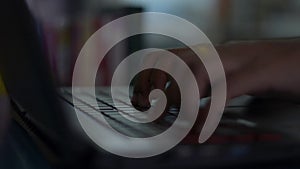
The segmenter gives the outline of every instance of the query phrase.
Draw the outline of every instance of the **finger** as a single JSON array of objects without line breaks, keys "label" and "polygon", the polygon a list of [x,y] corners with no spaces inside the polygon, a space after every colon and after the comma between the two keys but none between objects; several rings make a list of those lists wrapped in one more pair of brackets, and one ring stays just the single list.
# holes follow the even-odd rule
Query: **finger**
[{"label": "finger", "polygon": [[169,111],[171,107],[180,107],[181,100],[180,99],[181,97],[179,88],[176,82],[172,79],[168,88],[164,89],[166,90],[164,91],[167,99],[167,103],[166,104],[165,109],[160,116],[160,117],[155,121],[159,123],[162,122],[165,117]]},{"label": "finger", "polygon": [[199,91],[200,98],[202,98],[206,97],[210,95],[211,88],[209,79],[206,69],[202,66],[196,68],[193,72],[195,76],[197,83]]},{"label": "finger", "polygon": [[165,72],[158,70],[153,70],[151,73],[150,82],[153,88],[156,89],[165,90],[166,84],[168,80],[167,74]]},{"label": "finger", "polygon": [[146,70],[142,72],[138,75],[138,76],[135,82],[133,91],[133,95],[131,99],[131,101],[133,105],[138,107],[141,106],[141,107],[146,106],[148,101],[147,96],[148,96],[151,89],[150,79],[151,71],[152,70]]},{"label": "finger", "polygon": [[174,79],[173,78],[170,82],[170,83],[169,87],[165,90],[166,96],[168,100],[168,103],[169,107],[172,106],[180,106],[181,101],[181,97],[180,90],[178,85]]}]

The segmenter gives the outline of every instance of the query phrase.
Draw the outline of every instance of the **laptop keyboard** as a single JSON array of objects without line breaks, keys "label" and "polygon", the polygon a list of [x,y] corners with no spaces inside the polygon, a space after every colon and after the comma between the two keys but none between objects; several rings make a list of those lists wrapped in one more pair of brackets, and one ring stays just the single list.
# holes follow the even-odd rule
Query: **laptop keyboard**
[{"label": "laptop keyboard", "polygon": [[[140,138],[153,136],[161,133],[167,129],[172,123],[176,118],[176,112],[174,108],[171,109],[164,119],[158,123],[153,122],[147,123],[137,123],[129,120],[123,117],[119,112],[123,112],[122,113],[132,117],[138,112],[128,101],[122,100],[117,100],[117,102],[113,102],[112,98],[104,92],[98,91],[96,95],[97,105],[93,105],[90,101],[92,99],[92,95],[87,92],[82,91],[80,98],[73,98],[77,100],[76,104],[73,104],[72,95],[71,91],[67,90],[64,90],[61,96],[70,104],[77,109],[92,116],[96,119],[99,115],[104,116],[105,120],[117,131],[128,136]],[[91,113],[95,111],[99,114]]]},{"label": "laptop keyboard", "polygon": [[[74,105],[73,103],[71,90],[67,90],[63,89],[61,93],[62,98],[74,107],[79,110],[90,115],[95,119],[102,115],[105,119],[115,130],[128,136],[139,138],[149,137],[157,135],[163,132],[169,128],[177,117],[178,109],[174,107],[170,108],[163,120],[158,123],[154,122],[146,123],[136,123],[125,118],[118,112],[134,117],[135,113],[138,113],[134,107],[132,107],[130,101],[127,101],[119,99],[117,102],[113,102],[112,98],[104,91],[97,91],[96,94],[97,105],[93,105],[90,101],[93,97],[87,92],[82,92],[82,97],[76,98],[78,102]],[[224,113],[220,124],[215,132],[207,142],[215,144],[234,143],[243,143],[266,142],[276,142],[282,140],[282,135],[278,133],[263,130],[257,127],[255,123],[239,117],[240,113]],[[187,136],[183,142],[186,143],[193,143],[197,144],[199,134],[194,133]],[[96,110],[97,114],[90,112],[95,112]],[[230,107],[230,110],[235,108]]]}]

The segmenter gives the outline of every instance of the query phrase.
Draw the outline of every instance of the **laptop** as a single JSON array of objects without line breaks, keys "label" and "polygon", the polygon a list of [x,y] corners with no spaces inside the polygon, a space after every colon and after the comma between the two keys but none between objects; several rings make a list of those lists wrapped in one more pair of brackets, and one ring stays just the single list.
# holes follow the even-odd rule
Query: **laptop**
[{"label": "laptop", "polygon": [[[7,33],[2,35],[2,42],[0,66],[2,75],[12,102],[14,119],[19,123],[36,142],[42,153],[53,167],[59,168],[143,168],[231,168],[268,166],[283,165],[299,157],[299,151],[291,152],[286,149],[295,149],[295,144],[286,142],[282,133],[261,128],[259,124],[246,118],[245,113],[249,109],[245,105],[253,98],[246,96],[240,98],[228,106],[218,128],[211,138],[204,144],[199,145],[194,141],[197,135],[188,135],[181,144],[163,154],[152,157],[139,159],[121,157],[110,153],[102,149],[90,140],[86,135],[75,116],[75,108],[84,115],[88,109],[96,109],[88,101],[73,97],[71,88],[56,88],[54,84],[41,42],[35,21],[23,0],[6,0],[2,5],[2,29]],[[167,129],[176,118],[177,108],[170,108],[167,115],[161,124],[154,124],[136,125],[125,120],[119,115],[118,111],[129,113],[135,110],[130,103],[120,100],[118,105],[113,104],[108,88],[98,87],[96,91],[98,105],[102,109],[97,111],[118,131],[131,137],[146,137],[157,134]],[[80,91],[85,98],[91,97],[89,88],[81,88]],[[78,99],[78,104],[73,104],[73,99]],[[285,142],[284,146],[278,146]]]}]

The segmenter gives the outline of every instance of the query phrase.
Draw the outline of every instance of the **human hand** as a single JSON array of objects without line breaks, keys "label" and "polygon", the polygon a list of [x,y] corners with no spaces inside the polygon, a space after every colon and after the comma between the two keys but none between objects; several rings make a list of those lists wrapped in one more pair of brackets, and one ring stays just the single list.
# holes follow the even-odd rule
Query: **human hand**
[{"label": "human hand", "polygon": [[[299,51],[299,41],[259,41],[257,42],[243,42],[229,43],[224,45],[220,45],[215,47],[223,64],[224,70],[226,75],[227,91],[227,98],[230,99],[242,95],[247,94],[259,96],[273,96],[275,95],[282,98],[299,98],[300,94],[300,90],[298,87],[300,84],[300,78],[297,77],[300,70],[298,63],[300,62]],[[168,101],[168,106],[173,105],[180,105],[180,92],[176,83],[169,75],[161,71],[151,69],[140,73],[134,87],[134,93],[132,99],[132,104],[140,109],[149,108],[150,104],[148,98],[148,96],[151,90],[157,88],[165,91]],[[208,76],[206,70],[203,65],[195,55],[188,48],[182,48],[180,49],[171,49],[168,51],[172,52],[182,59],[189,67],[194,74],[198,85],[201,98],[210,95],[210,85]],[[161,52],[150,54],[156,56],[158,62],[162,62]],[[174,66],[176,69],[176,65],[169,64],[166,66]],[[206,114],[205,111],[201,110],[202,114]],[[166,88],[169,81],[171,85]],[[202,119],[206,117],[202,115]]]}]

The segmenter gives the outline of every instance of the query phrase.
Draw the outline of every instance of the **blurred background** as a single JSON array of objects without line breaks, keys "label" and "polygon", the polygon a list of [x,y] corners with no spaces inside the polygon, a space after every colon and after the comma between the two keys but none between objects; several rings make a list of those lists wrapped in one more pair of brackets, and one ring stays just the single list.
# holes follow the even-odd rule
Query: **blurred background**
[{"label": "blurred background", "polygon": [[[28,3],[36,18],[38,19],[51,67],[59,85],[68,86],[71,84],[71,77],[74,63],[81,48],[90,35],[107,23],[117,18],[128,14],[145,11],[169,13],[186,19],[194,24],[204,32],[214,44],[223,43],[232,40],[249,40],[296,37],[300,35],[300,0],[184,0],[186,1],[178,0],[109,0],[111,1],[99,0],[27,0]],[[165,37],[154,35],[145,35],[130,38],[117,45],[108,55],[114,57],[106,57],[101,66],[100,77],[96,83],[99,85],[109,85],[111,75],[117,64],[125,57],[137,50],[147,47],[169,48],[182,46],[176,40]],[[134,25],[120,25],[126,30],[133,26],[146,26],[152,22],[146,18],[142,18]]]},{"label": "blurred background", "polygon": [[[162,12],[175,15],[183,18],[194,24],[202,30],[214,44],[224,43],[234,40],[252,40],[276,38],[292,38],[300,36],[300,0],[26,0],[37,22],[41,39],[43,43],[46,55],[50,64],[52,72],[58,86],[71,86],[73,68],[80,50],[88,38],[97,30],[107,23],[115,19],[125,15],[140,12]],[[116,45],[108,54],[105,58],[98,73],[101,78],[97,78],[96,85],[109,85],[111,76],[119,62],[133,52],[142,49],[150,47],[165,48],[179,47],[184,45],[173,39],[157,35],[142,35],[129,38]],[[7,114],[9,107],[9,100],[0,79],[0,136],[4,135],[4,131],[8,125],[4,123],[9,118]],[[6,143],[15,144],[14,140],[20,140],[21,144],[17,144],[16,150],[19,148],[23,150],[19,155],[20,158],[34,156],[28,142],[18,135],[20,129],[13,129],[13,133],[17,133],[16,137],[10,137]],[[119,25],[122,29],[127,30],[133,27],[141,27],[153,24],[146,18],[140,18],[135,25]],[[0,154],[0,159],[6,159],[4,157],[9,157],[11,161],[15,161],[15,156],[5,153],[11,151],[11,147],[4,145],[0,150],[7,149],[4,153]],[[237,156],[242,152],[247,150],[238,147],[231,153]],[[42,161],[33,159],[32,164],[39,165],[38,161]],[[25,156],[22,152],[28,152],[32,154]],[[210,148],[202,154],[209,154]],[[0,143],[5,139],[0,138]],[[172,27],[166,27],[166,29],[172,29]],[[27,162],[27,159],[20,160]],[[89,65],[86,66],[88,72]],[[13,165],[22,165],[17,163]],[[181,154],[189,154],[184,152]]]}]

